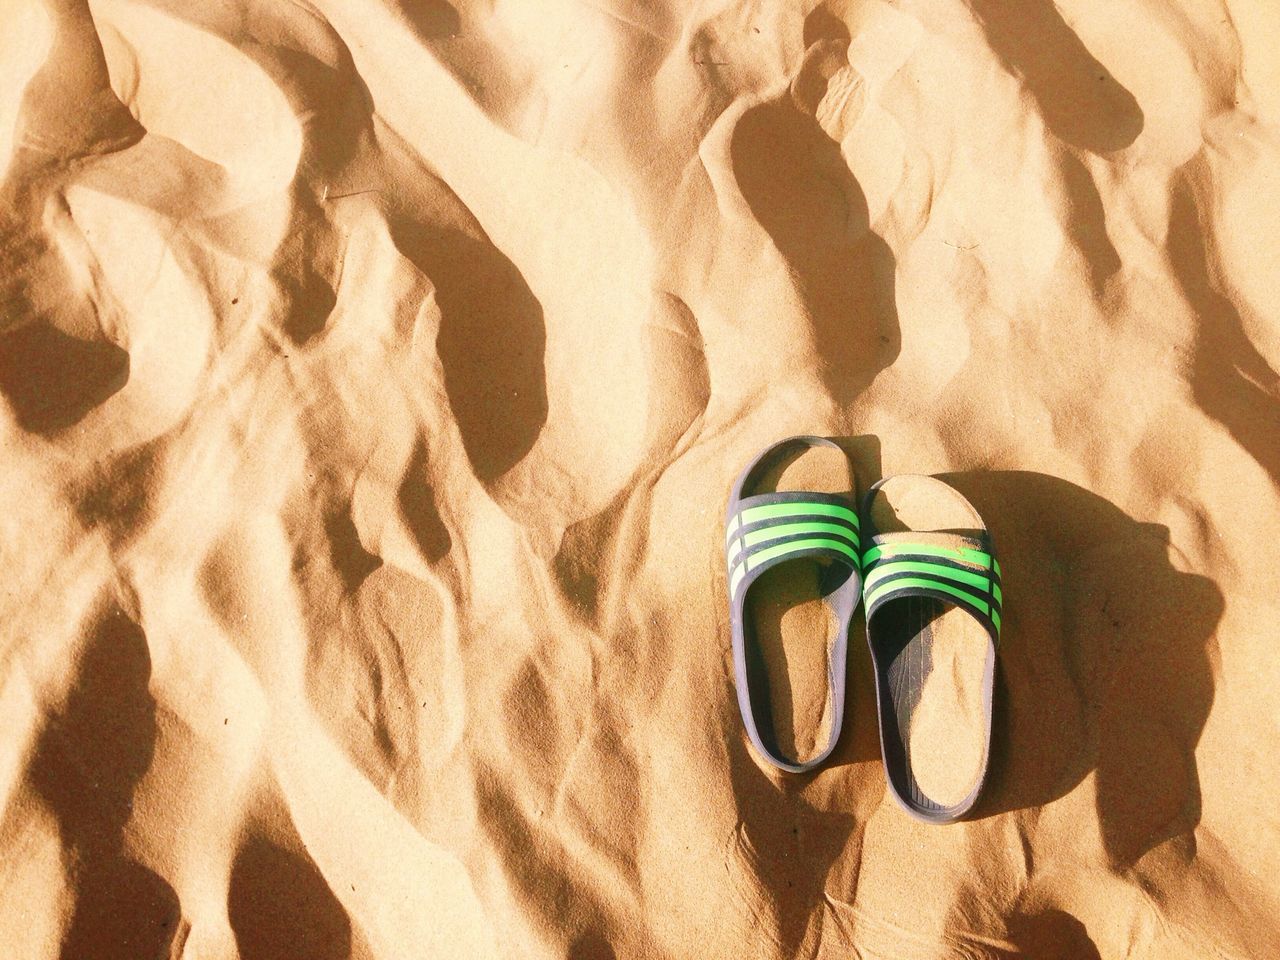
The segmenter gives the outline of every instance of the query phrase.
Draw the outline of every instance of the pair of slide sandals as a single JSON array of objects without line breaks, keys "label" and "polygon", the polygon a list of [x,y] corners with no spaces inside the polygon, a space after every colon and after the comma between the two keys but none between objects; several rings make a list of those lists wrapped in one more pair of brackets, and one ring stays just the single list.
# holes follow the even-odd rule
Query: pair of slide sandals
[{"label": "pair of slide sandals", "polygon": [[[978,800],[988,768],[993,684],[1002,605],[1000,571],[990,537],[979,515],[961,494],[937,478],[909,475],[889,477],[871,487],[857,511],[853,493],[780,490],[756,492],[767,472],[813,447],[842,448],[827,438],[799,435],[770,446],[746,467],[732,488],[726,523],[726,551],[734,660],[739,706],[749,740],[764,758],[782,770],[799,773],[814,769],[832,754],[839,737],[844,705],[848,635],[860,603],[865,607],[866,631],[876,685],[881,745],[889,792],[908,813],[930,823],[949,823],[963,818]],[[835,628],[827,638],[830,733],[824,746],[806,759],[785,756],[774,726],[765,648],[788,645],[786,618],[759,623],[751,611],[761,592],[777,588],[778,578],[794,575],[813,603],[823,603]],[[762,630],[782,631],[783,637],[763,637]]]}]

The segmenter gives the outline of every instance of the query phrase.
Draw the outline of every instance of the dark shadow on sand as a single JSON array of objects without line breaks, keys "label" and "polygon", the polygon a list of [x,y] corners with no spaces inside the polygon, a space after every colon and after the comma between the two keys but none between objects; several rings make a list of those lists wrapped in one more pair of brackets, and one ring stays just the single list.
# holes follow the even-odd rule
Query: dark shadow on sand
[{"label": "dark shadow on sand", "polygon": [[591,931],[581,935],[574,941],[569,950],[568,960],[616,960],[616,953],[605,937],[599,932]]},{"label": "dark shadow on sand", "polygon": [[1122,264],[1118,253],[1111,241],[1107,230],[1106,213],[1097,185],[1090,171],[1071,149],[1060,148],[1054,153],[1067,202],[1064,227],[1067,234],[1084,258],[1091,289],[1095,297],[1102,297],[1106,282],[1119,271]]},{"label": "dark shadow on sand", "polygon": [[46,322],[36,321],[0,335],[0,391],[9,399],[21,427],[34,432],[45,433],[73,425],[127,384],[130,368],[129,353],[105,339],[89,341],[69,336]]},{"label": "dark shadow on sand", "polygon": [[539,436],[548,412],[544,363],[546,336],[541,306],[515,265],[492,244],[454,231],[432,228],[404,217],[390,220],[392,238],[401,252],[431,280],[442,318],[436,345],[443,370],[445,388],[467,453],[479,481],[492,484],[525,457]]},{"label": "dark shadow on sand", "polygon": [[438,561],[448,553],[452,545],[452,539],[439,513],[434,487],[431,483],[426,446],[420,439],[415,445],[410,462],[397,491],[397,499],[407,528],[424,557],[431,563]]},{"label": "dark shadow on sand", "polygon": [[162,877],[132,859],[125,851],[124,830],[132,815],[134,789],[150,766],[156,739],[155,702],[148,690],[150,662],[147,642],[139,626],[114,604],[107,604],[98,615],[78,664],[67,701],[39,737],[31,767],[32,784],[56,819],[68,861],[68,874],[74,890],[74,909],[60,949],[61,960],[132,960],[136,958],[167,956],[178,929],[180,906],[176,893]]},{"label": "dark shadow on sand", "polygon": [[352,928],[346,913],[318,868],[297,840],[297,851],[287,849],[258,834],[251,834],[237,852],[231,873],[227,907],[230,923],[242,960],[291,960],[304,957],[310,960],[344,960],[352,955]]},{"label": "dark shadow on sand", "polygon": [[1195,749],[1212,703],[1216,629],[1225,601],[1212,579],[1176,570],[1169,561],[1167,527],[1135,521],[1108,501],[1061,479],[1031,472],[973,472],[942,477],[968,497],[989,525],[1003,569],[1005,603],[990,781],[974,816],[1045,806],[1074,789],[1090,771],[1096,771],[1098,813],[1105,848],[1115,869],[1127,868],[1153,848],[1170,840],[1189,840],[1201,814]]},{"label": "dark shadow on sand", "polygon": [[1006,938],[1018,948],[1018,956],[1024,956],[1030,960],[1101,960],[1101,955],[1080,920],[1060,910],[1050,909],[1032,915],[1018,916],[1010,920]]},{"label": "dark shadow on sand", "polygon": [[1105,282],[1120,269],[1120,258],[1106,231],[1106,213],[1092,175],[1075,151],[1081,150],[1104,156],[1130,146],[1144,129],[1145,117],[1136,99],[1089,51],[1050,0],[968,0],[992,49],[1008,72],[1019,79],[1033,97],[1050,132],[1065,146],[1052,151],[1067,199],[1065,230],[1085,259],[1094,296],[1102,296]]},{"label": "dark shadow on sand", "polygon": [[446,0],[401,0],[400,8],[403,16],[414,31],[424,39],[432,40],[456,36],[462,30],[462,22],[458,10]]},{"label": "dark shadow on sand", "polygon": [[[817,65],[821,58],[816,50],[787,96],[746,110],[733,132],[730,150],[735,177],[749,207],[788,264],[811,319],[816,354],[823,359],[822,380],[839,404],[851,403],[898,354],[900,345],[895,296],[895,260],[889,246],[871,230],[866,199],[836,143],[811,114],[798,106],[799,101],[816,106],[828,85]],[[821,10],[806,19],[806,35],[836,56],[849,44],[845,26]]]},{"label": "dark shadow on sand", "polygon": [[1190,171],[1184,167],[1173,184],[1167,245],[1172,271],[1198,320],[1194,352],[1189,377],[1194,396],[1204,412],[1222,424],[1246,452],[1276,481],[1280,483],[1280,377],[1250,339],[1240,314],[1230,299],[1218,290],[1214,277],[1222,275],[1221,267],[1204,243],[1206,233],[1213,235],[1209,223],[1203,223]]},{"label": "dark shadow on sand", "polygon": [[1135,98],[1090,52],[1050,0],[969,0],[969,4],[983,29],[989,44],[1006,69],[1022,81],[1035,99],[1047,126],[1062,142],[1096,153],[1108,153],[1128,147],[1144,129],[1144,115]]}]

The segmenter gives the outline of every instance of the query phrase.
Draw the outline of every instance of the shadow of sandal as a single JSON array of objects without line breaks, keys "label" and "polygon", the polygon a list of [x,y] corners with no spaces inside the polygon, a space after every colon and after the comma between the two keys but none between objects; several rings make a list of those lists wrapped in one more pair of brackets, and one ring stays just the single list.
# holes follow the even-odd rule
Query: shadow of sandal
[{"label": "shadow of sandal", "polygon": [[1171,564],[1169,531],[1163,526],[1135,521],[1108,501],[1061,479],[1031,472],[975,472],[942,477],[968,497],[989,525],[1004,570],[1005,608],[990,780],[975,816],[1043,806],[1069,793],[1092,771],[1096,771],[1096,803],[1103,843],[1114,868],[1124,869],[1162,843],[1190,836],[1201,816],[1195,749],[1213,700],[1215,632],[1224,604],[1221,592],[1210,578],[1179,571]]}]

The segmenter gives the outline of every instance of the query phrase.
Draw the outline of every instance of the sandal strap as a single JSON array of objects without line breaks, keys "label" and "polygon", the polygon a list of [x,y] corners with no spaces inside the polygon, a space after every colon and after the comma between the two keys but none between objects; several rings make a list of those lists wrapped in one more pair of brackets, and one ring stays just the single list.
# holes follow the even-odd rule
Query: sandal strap
[{"label": "sandal strap", "polygon": [[913,541],[910,534],[890,534],[873,537],[873,545],[863,554],[864,596],[868,620],[886,603],[909,597],[928,596],[963,608],[982,623],[997,644],[1001,629],[1002,595],[1000,567],[988,541],[968,538],[964,545],[949,546]]},{"label": "sandal strap", "polygon": [[[798,448],[821,446],[842,449],[830,439],[810,436],[791,437],[764,450],[741,472],[731,491],[726,521],[725,554],[728,576],[733,655],[739,708],[749,740],[763,757],[780,769],[798,773],[812,770],[831,754],[840,735],[844,706],[848,632],[861,595],[859,520],[856,508],[843,496],[813,492],[748,493],[777,460]],[[801,763],[783,756],[774,733],[762,653],[746,608],[747,590],[758,577],[773,566],[804,557],[824,558],[833,561],[823,578],[826,603],[835,615],[838,629],[829,649],[828,692],[832,708],[831,727],[827,742],[817,755]],[[752,676],[760,682],[753,689]]]},{"label": "sandal strap", "polygon": [[731,598],[748,583],[747,574],[760,572],[786,560],[807,556],[823,556],[857,570],[861,563],[858,515],[845,499],[835,495],[810,492],[782,492],[743,497],[731,512],[727,526],[725,547]]}]

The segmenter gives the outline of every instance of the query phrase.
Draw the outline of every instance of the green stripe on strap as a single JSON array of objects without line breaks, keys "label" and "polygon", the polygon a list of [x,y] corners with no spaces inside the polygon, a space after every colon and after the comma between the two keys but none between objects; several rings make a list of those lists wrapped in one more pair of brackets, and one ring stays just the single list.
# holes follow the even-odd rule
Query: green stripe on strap
[{"label": "green stripe on strap", "polygon": [[866,578],[866,590],[872,590],[876,584],[891,576],[902,573],[913,573],[926,574],[951,580],[978,588],[985,592],[991,589],[992,582],[989,576],[926,561],[900,560],[886,560],[875,566]]},{"label": "green stripe on strap", "polygon": [[825,516],[838,518],[846,521],[856,528],[860,525],[855,511],[846,507],[831,504],[794,501],[754,506],[741,511],[740,515],[744,524],[783,517]]},{"label": "green stripe on strap", "polygon": [[734,594],[741,579],[749,569],[754,569],[772,560],[792,554],[797,554],[820,548],[832,549],[848,558],[851,564],[857,570],[858,552],[847,543],[827,538],[813,537],[772,546],[750,554],[744,559],[740,559],[733,567],[730,574],[730,595]]},{"label": "green stripe on strap", "polygon": [[857,569],[858,552],[846,542],[825,538],[814,537],[766,548],[750,554],[747,559],[748,565],[753,569],[775,558],[802,551],[817,548],[830,548],[846,556]]},{"label": "green stripe on strap", "polygon": [[730,564],[741,549],[740,543],[745,543],[746,547],[778,538],[804,534],[836,534],[849,540],[855,548],[859,545],[856,531],[852,531],[847,527],[839,524],[816,521],[777,524],[746,533],[731,542],[728,556]]},{"label": "green stripe on strap", "polygon": [[921,544],[899,543],[888,543],[873,547],[865,552],[863,556],[864,567],[873,564],[882,557],[887,561],[897,555],[907,555],[930,556],[956,560],[994,570],[999,575],[999,565],[988,552],[967,548],[950,548]]},{"label": "green stripe on strap", "polygon": [[1000,629],[1000,613],[984,600],[960,588],[947,584],[921,578],[904,578],[888,582],[868,591],[865,596],[865,605],[869,609],[884,595],[903,588],[931,589],[943,592],[966,602],[991,617],[998,633]]}]

